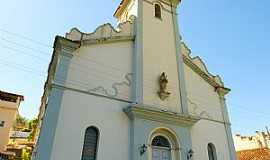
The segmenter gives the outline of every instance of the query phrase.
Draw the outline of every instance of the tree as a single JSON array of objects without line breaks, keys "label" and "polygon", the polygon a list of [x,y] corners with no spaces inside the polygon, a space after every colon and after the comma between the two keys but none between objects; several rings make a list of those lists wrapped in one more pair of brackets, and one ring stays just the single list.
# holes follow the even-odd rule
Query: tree
[{"label": "tree", "polygon": [[13,125],[13,129],[16,131],[20,131],[26,128],[28,128],[28,120],[20,115],[19,114],[16,116],[16,120]]},{"label": "tree", "polygon": [[38,124],[38,119],[36,118],[34,119],[29,121],[29,129],[31,130],[31,134],[30,132],[28,139],[30,141],[34,141],[36,132],[37,122]]}]

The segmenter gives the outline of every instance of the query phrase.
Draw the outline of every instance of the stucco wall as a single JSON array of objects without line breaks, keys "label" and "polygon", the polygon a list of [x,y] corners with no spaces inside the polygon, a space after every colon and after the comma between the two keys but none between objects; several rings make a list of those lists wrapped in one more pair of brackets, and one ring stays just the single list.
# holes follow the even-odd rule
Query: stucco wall
[{"label": "stucco wall", "polygon": [[126,100],[131,100],[131,90],[132,70],[132,63],[133,45],[133,41],[125,41],[127,42],[122,42],[103,44],[87,45],[83,46],[74,52],[74,56],[72,57],[70,65],[66,82],[66,86],[78,89],[85,91],[93,92],[104,95],[118,98]]},{"label": "stucco wall", "polygon": [[223,124],[218,123],[205,120],[201,120],[195,124],[191,129],[192,149],[193,147],[194,153],[194,160],[207,160],[208,158],[208,154],[207,147],[208,143],[210,143],[214,144],[217,154],[217,159],[222,160],[230,160],[228,146],[227,142],[225,129]]},{"label": "stucco wall", "polygon": [[[143,52],[143,100],[145,104],[156,106],[160,108],[176,112],[180,112],[181,108],[179,89],[179,84],[177,68],[177,62],[175,44],[175,37],[173,19],[171,13],[163,9],[162,12],[162,19],[155,18],[154,5],[149,3],[150,2],[143,1]],[[158,79],[162,72],[166,73],[169,81],[168,86],[168,91],[172,93],[169,98],[163,101],[158,97],[157,91],[159,91],[159,86]],[[170,11],[172,9],[167,5],[163,4],[164,8]]]},{"label": "stucco wall", "polygon": [[221,105],[220,98],[214,87],[212,86],[195,72],[193,71],[191,67],[185,64],[184,66],[186,86],[188,102],[188,109],[190,114],[198,116],[203,118],[193,126],[192,125],[191,131],[192,147],[194,150],[194,159],[208,159],[208,155],[207,146],[210,143],[214,144],[217,154],[217,159],[225,160],[230,159],[230,155],[227,136],[225,128],[223,121],[224,121]]},{"label": "stucco wall", "polygon": [[111,159],[124,160],[128,159],[129,149],[129,121],[122,109],[130,104],[124,102],[118,101],[103,97],[90,95],[92,93],[127,101],[131,100],[131,83],[132,75],[131,71],[132,63],[131,64],[133,49],[133,41],[127,41],[123,42],[117,42],[100,44],[84,45],[82,46],[74,52],[69,65],[65,87],[75,90],[65,90],[63,96],[53,146],[51,159],[63,160],[70,159],[81,159],[85,129],[90,126],[96,126],[100,132],[100,140],[98,146],[98,150],[97,159],[101,160],[106,159]]},{"label": "stucco wall", "polygon": [[240,137],[234,137],[234,142],[236,150],[237,151],[252,149],[257,149],[261,147],[260,144],[257,139],[251,139],[247,138],[243,139]]},{"label": "stucco wall", "polygon": [[223,121],[223,116],[222,114],[221,105],[218,93],[216,92],[215,91],[214,87],[212,86],[208,83],[190,68],[189,66],[185,65],[184,67],[186,83],[186,87],[188,100],[188,105],[189,113],[194,115],[198,115],[204,118],[208,118],[216,120]]},{"label": "stucco wall", "polygon": [[233,138],[235,146],[236,151],[246,150],[251,149],[266,148],[270,148],[270,138],[267,134],[263,132],[259,132],[257,131],[255,135],[251,136],[247,136],[237,135],[233,136]]},{"label": "stucco wall", "polygon": [[11,127],[12,129],[13,123],[14,122],[17,112],[17,103],[14,103],[1,101],[0,104],[0,124],[3,120],[4,122],[4,127],[0,127],[0,151],[5,149],[5,147],[8,143],[9,139],[9,134]]},{"label": "stucco wall", "polygon": [[97,160],[113,159],[118,160],[127,160],[129,151],[129,122],[127,117],[122,109],[128,105],[127,103],[114,101],[108,99],[85,94],[67,90],[64,92],[62,105],[58,121],[52,153],[51,160],[70,160],[81,159],[81,157],[83,146],[85,129],[90,126],[96,126],[100,132],[100,136],[98,146]]}]

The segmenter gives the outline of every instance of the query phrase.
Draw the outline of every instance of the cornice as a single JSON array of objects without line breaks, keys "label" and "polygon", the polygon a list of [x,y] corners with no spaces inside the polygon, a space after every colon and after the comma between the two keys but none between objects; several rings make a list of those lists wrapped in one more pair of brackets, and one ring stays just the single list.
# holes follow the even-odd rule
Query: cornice
[{"label": "cornice", "polygon": [[223,97],[228,94],[231,90],[229,88],[221,87],[217,87],[216,90],[218,94],[222,97]]},{"label": "cornice", "polygon": [[219,84],[213,80],[210,76],[200,69],[196,64],[192,62],[192,60],[185,55],[183,55],[183,59],[185,64],[187,65],[195,72],[199,75],[211,85],[214,87],[220,87],[220,84]]},{"label": "cornice", "polygon": [[56,36],[55,43],[54,42],[54,47],[55,51],[65,51],[69,53],[71,53],[75,50],[79,48],[80,44],[80,42],[78,41],[73,41],[66,38],[60,36]]},{"label": "cornice", "polygon": [[181,44],[181,48],[183,56],[183,60],[186,65],[188,66],[196,73],[212,86],[217,90],[217,88],[223,88],[228,92],[231,90],[228,88],[224,87],[222,80],[219,75],[212,75],[208,70],[205,64],[199,56],[193,57],[189,56],[191,55],[191,51],[182,40]]},{"label": "cornice", "polygon": [[[181,3],[181,0],[156,0],[153,2],[158,1],[159,1],[169,6],[176,7]],[[148,1],[146,0],[145,0],[143,1]]]},{"label": "cornice", "polygon": [[135,18],[133,15],[128,22],[121,23],[115,28],[109,23],[104,24],[96,28],[94,32],[90,33],[85,33],[76,28],[70,29],[72,30],[68,33],[66,33],[66,37],[65,38],[74,42],[82,42],[91,41],[102,42],[105,40],[113,40],[120,39],[120,41],[122,37],[133,37],[135,36],[134,29],[134,24]]},{"label": "cornice", "polygon": [[135,40],[135,36],[120,36],[118,37],[112,37],[101,39],[97,39],[83,40],[81,43],[81,45],[86,45],[101,44],[111,43],[120,42],[129,41],[133,41]]},{"label": "cornice", "polygon": [[201,119],[200,118],[195,116],[182,114],[168,111],[162,110],[161,109],[143,105],[133,105],[135,106],[131,106],[124,109],[124,112],[132,119],[137,118],[150,120],[159,122],[163,123],[179,125],[191,126]]},{"label": "cornice", "polygon": [[127,7],[127,5],[132,1],[130,0],[121,0],[120,4],[119,5],[113,15],[115,18],[118,18],[122,13],[125,7]]},{"label": "cornice", "polygon": [[[131,1],[132,0],[121,0],[120,4],[119,5],[113,15],[115,18],[119,18],[121,14],[122,14],[124,10],[128,5]],[[181,2],[181,0],[156,0],[153,2],[159,1],[169,6],[177,7],[177,4],[178,6]],[[143,0],[143,1],[153,4],[152,2],[147,0]]]}]

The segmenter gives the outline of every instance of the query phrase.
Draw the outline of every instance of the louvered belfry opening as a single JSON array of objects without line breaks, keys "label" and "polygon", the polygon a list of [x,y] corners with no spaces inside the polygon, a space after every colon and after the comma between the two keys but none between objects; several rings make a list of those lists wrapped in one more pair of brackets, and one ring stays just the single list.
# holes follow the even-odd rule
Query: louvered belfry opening
[{"label": "louvered belfry opening", "polygon": [[97,128],[95,127],[88,127],[85,132],[84,144],[83,149],[82,156],[81,160],[96,160],[97,150],[98,141],[99,137],[99,132]]},{"label": "louvered belfry opening", "polygon": [[207,148],[208,150],[208,154],[209,160],[216,160],[216,153],[215,146],[213,144],[209,143]]},{"label": "louvered belfry opening", "polygon": [[161,20],[161,6],[158,4],[153,5],[155,6],[155,16],[156,18],[160,18]]}]

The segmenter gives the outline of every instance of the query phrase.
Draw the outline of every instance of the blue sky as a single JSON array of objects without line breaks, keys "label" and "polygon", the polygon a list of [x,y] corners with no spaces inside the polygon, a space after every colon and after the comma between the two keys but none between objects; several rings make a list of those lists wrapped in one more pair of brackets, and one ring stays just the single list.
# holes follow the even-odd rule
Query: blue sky
[{"label": "blue sky", "polygon": [[[269,59],[270,43],[270,11],[269,9],[270,1],[266,0],[257,1],[251,0],[182,0],[182,5],[178,8],[179,18],[179,25],[183,39],[191,49],[194,56],[199,55],[206,63],[210,72],[218,74],[222,77],[226,85],[232,90],[227,100],[232,123],[233,133],[252,134],[256,130],[262,130],[267,124],[270,128],[270,95],[268,91],[270,90],[270,77],[269,73],[270,65]],[[53,43],[55,35],[63,35],[73,27],[76,27],[85,32],[92,32],[98,25],[109,22],[115,25],[116,22],[112,15],[120,0],[27,0],[21,1],[15,0],[1,1],[0,13],[0,90],[8,91],[25,95],[25,100],[20,107],[20,113],[28,118],[32,118],[37,115],[48,65],[52,51],[51,47]]]}]

